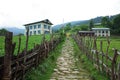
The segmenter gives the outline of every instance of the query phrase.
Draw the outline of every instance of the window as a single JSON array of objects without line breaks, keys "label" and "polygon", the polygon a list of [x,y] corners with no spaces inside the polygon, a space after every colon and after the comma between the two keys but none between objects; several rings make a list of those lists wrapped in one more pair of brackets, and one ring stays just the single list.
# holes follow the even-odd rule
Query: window
[{"label": "window", "polygon": [[30,35],[32,35],[32,31],[30,31]]},{"label": "window", "polygon": [[36,35],[36,31],[34,31],[34,35]]},{"label": "window", "polygon": [[38,34],[41,34],[40,30],[38,30]]},{"label": "window", "polygon": [[47,29],[47,25],[44,25],[44,29]]},{"label": "window", "polygon": [[49,31],[50,30],[50,26],[48,26]]},{"label": "window", "polygon": [[41,25],[39,23],[38,28],[41,28]]},{"label": "window", "polygon": [[32,26],[29,26],[29,29],[32,29]]},{"label": "window", "polygon": [[36,29],[36,25],[34,25],[34,29]]},{"label": "window", "polygon": [[49,31],[45,31],[45,34],[49,34]]}]

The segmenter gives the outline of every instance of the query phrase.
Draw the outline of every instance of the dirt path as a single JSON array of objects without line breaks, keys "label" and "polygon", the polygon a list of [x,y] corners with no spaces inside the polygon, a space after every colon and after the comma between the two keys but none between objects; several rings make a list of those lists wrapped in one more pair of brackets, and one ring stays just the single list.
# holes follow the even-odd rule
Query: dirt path
[{"label": "dirt path", "polygon": [[62,52],[59,58],[58,58],[56,63],[57,65],[56,69],[54,69],[54,74],[53,72],[52,76],[50,80],[91,80],[89,76],[88,72],[85,72],[87,71],[81,68],[78,69],[75,64],[75,60],[73,56],[74,52],[73,45],[71,41],[70,40],[66,40],[65,44],[63,45]]}]

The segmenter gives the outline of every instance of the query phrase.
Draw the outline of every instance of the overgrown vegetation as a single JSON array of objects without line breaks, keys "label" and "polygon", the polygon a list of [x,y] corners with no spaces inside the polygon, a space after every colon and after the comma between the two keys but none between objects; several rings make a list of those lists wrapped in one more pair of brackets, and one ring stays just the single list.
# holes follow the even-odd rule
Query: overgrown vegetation
[{"label": "overgrown vegetation", "polygon": [[[90,76],[92,79],[93,80],[109,80],[109,79],[106,75],[105,73],[101,73],[95,69],[95,68],[91,61],[87,58],[85,54],[81,52],[77,44],[75,44],[77,43],[72,40],[74,44],[74,49],[75,53],[74,51],[75,54],[74,55],[76,59],[78,59],[76,63],[76,64],[78,68],[82,65],[82,67],[89,71],[90,75]],[[82,64],[81,65],[81,63],[82,63]]]},{"label": "overgrown vegetation", "polygon": [[49,80],[53,72],[53,68],[54,69],[56,65],[56,61],[61,52],[62,46],[62,45],[64,42],[60,43],[54,50],[55,51],[50,52],[48,58],[43,61],[36,69],[34,68],[29,72],[26,74],[26,79],[24,80]]}]

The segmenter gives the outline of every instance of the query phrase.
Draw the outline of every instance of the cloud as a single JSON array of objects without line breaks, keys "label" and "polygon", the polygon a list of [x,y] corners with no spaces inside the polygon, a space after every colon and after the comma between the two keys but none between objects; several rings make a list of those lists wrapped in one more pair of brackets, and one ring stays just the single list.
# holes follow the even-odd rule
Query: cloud
[{"label": "cloud", "polygon": [[27,23],[37,21],[42,20],[47,18],[50,19],[53,24],[58,24],[62,23],[63,19],[63,17],[65,22],[79,20],[89,19],[94,17],[99,16],[109,15],[118,14],[120,10],[120,4],[119,6],[120,1],[118,0],[2,0],[0,3],[0,26],[13,26],[23,28],[23,25]]}]

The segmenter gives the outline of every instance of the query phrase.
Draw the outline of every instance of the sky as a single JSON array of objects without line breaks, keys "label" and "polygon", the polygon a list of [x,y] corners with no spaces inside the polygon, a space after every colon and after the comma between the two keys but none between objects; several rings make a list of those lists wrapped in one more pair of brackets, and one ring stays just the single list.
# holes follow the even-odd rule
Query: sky
[{"label": "sky", "polygon": [[116,14],[120,13],[120,0],[0,0],[0,28],[3,27],[11,27],[24,28],[24,26],[22,25],[29,23],[39,21],[46,19],[48,19],[55,25],[67,22],[81,20],[86,20],[99,16],[107,16]]}]

